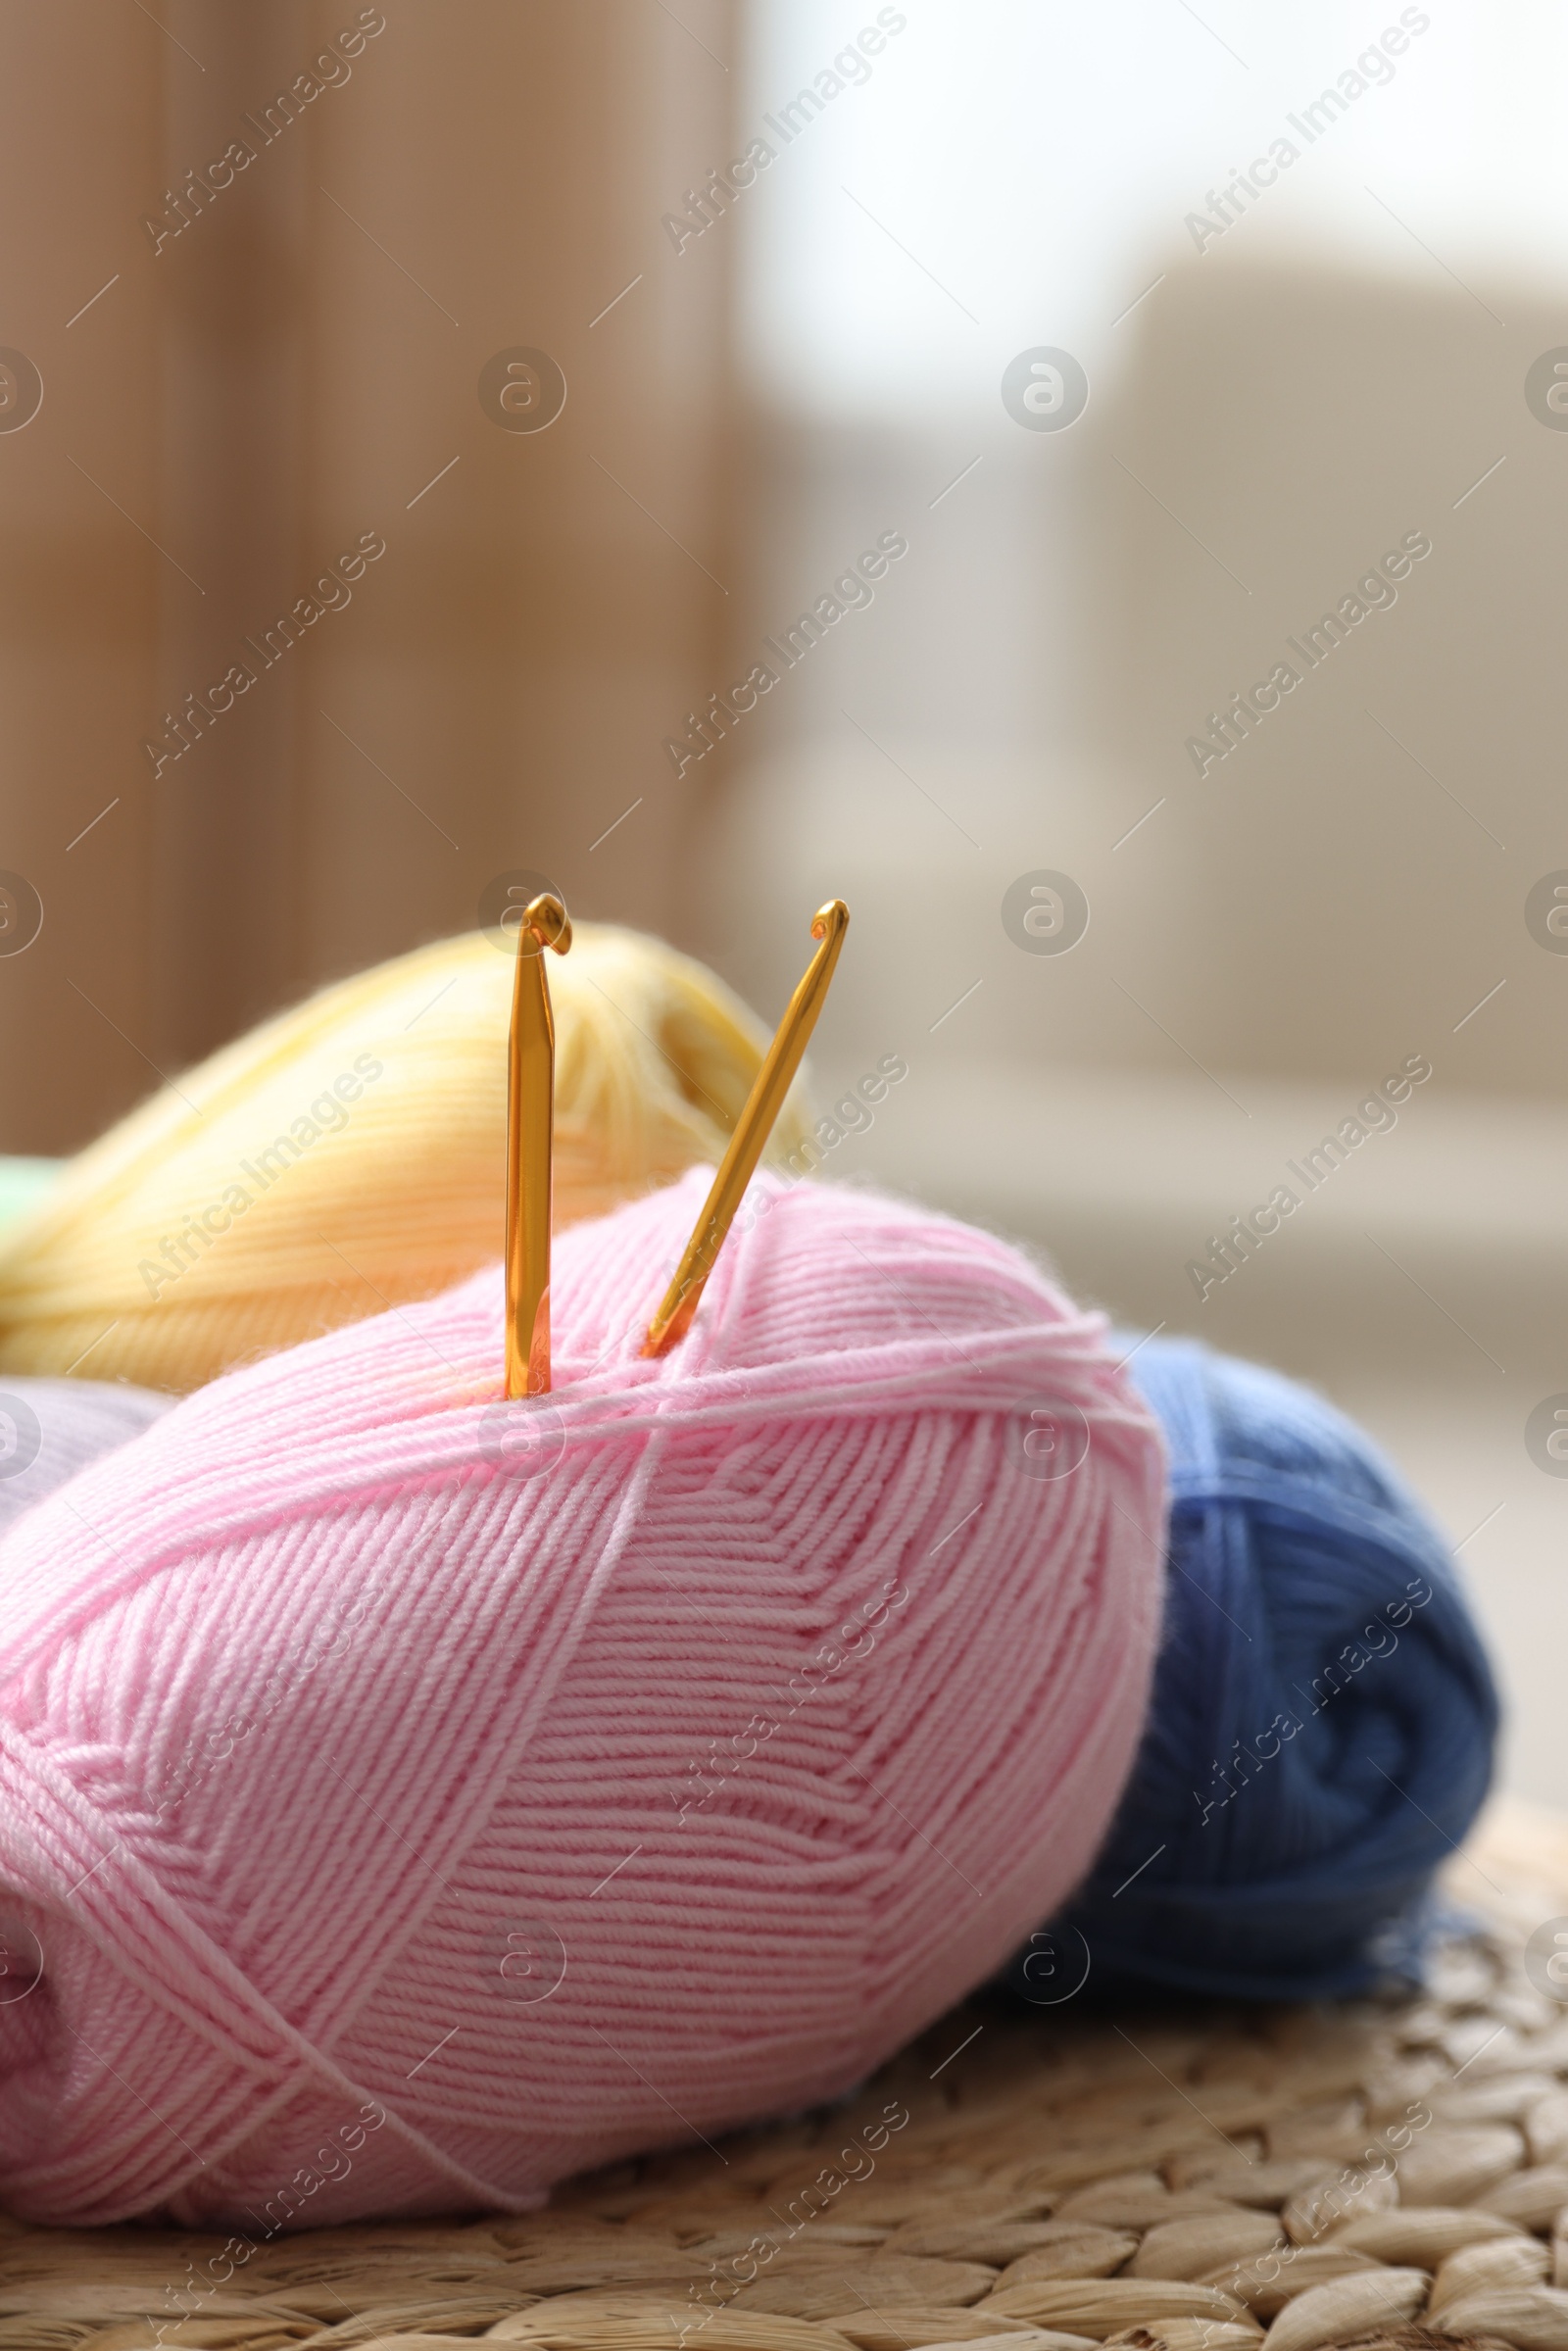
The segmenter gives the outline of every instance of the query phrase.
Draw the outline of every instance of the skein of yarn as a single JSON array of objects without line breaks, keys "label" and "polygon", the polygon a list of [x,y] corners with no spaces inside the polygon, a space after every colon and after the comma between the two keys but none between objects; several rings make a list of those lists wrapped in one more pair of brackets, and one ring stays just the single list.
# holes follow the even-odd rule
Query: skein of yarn
[{"label": "skein of yarn", "polygon": [[35,1208],[51,1189],[60,1171],[61,1161],[46,1158],[8,1155],[0,1157],[0,1229]]},{"label": "skein of yarn", "polygon": [[13,1378],[0,1388],[0,1534],[11,1527],[25,1511],[104,1454],[124,1444],[172,1408],[172,1398],[125,1385],[88,1381]]},{"label": "skein of yarn", "polygon": [[[32,1994],[0,2005],[0,2196],[36,2220],[97,2222],[142,2213],[261,2228],[541,2201],[550,2182],[584,2166],[838,2094],[990,1972],[1089,1866],[1138,1745],[1155,1639],[1164,1532],[1163,1451],[1156,1425],[1118,1367],[1104,1329],[991,1236],[858,1192],[759,1177],[681,1345],[651,1358],[642,1336],[710,1183],[704,1170],[558,1240],[553,1266],[553,1394],[502,1402],[503,1281],[494,1266],[440,1298],[359,1324],[229,1375],[28,1515],[0,1550],[0,1884],[8,1946],[37,1953]],[[84,1535],[82,1519],[116,1528],[113,1551]]]},{"label": "skein of yarn", "polygon": [[[1086,1937],[1098,1976],[1255,1999],[1318,1998],[1358,1992],[1393,1972],[1417,1973],[1431,1879],[1466,1834],[1488,1790],[1499,1711],[1492,1676],[1448,1547],[1366,1435],[1319,1396],[1279,1375],[1185,1342],[1149,1338],[1133,1353],[1128,1372],[1159,1418],[1170,1450],[1172,1504],[1165,1625],[1144,1743],[1112,1829],[1088,1879],[1055,1929]],[[1059,1957],[1047,1936],[1010,1971],[1026,1998],[1048,1990]]]},{"label": "skein of yarn", "polygon": [[[32,1212],[0,1233],[0,1373],[64,1374],[84,1355],[88,1374],[185,1393],[248,1357],[440,1291],[492,1259],[500,1249],[506,1183],[506,1035],[514,967],[512,945],[480,932],[438,943],[330,987],[241,1038],[156,1095],[67,1166]],[[607,1210],[720,1154],[768,1045],[766,1029],[710,971],[657,940],[614,927],[579,924],[572,955],[554,977],[557,1032],[555,1214],[558,1227]],[[773,1132],[773,1159],[797,1152],[808,1130],[793,1100]]]}]

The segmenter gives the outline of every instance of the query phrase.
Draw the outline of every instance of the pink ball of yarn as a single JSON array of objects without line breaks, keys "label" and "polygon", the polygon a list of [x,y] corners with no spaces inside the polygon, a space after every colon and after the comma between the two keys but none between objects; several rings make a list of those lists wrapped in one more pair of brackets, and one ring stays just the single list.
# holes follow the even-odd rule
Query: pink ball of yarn
[{"label": "pink ball of yarn", "polygon": [[963,1226],[853,1191],[759,1181],[681,1347],[653,1362],[636,1351],[709,1180],[687,1180],[556,1242],[554,1395],[503,1405],[500,1271],[224,1377],[25,1517],[0,1554],[0,1900],[18,1993],[0,2004],[0,2196],[32,2219],[85,2223],[148,2213],[257,2231],[381,2214],[532,2205],[571,2171],[839,2094],[1001,1963],[1084,1873],[1108,1821],[1139,1739],[1157,1626],[1164,1522],[1161,1441],[1107,1349],[1105,1333],[1004,1244]]}]

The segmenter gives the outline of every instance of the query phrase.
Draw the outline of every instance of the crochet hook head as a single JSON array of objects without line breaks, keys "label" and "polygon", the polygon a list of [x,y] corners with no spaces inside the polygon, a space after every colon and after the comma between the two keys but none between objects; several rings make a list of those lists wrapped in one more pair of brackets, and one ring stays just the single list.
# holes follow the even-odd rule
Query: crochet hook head
[{"label": "crochet hook head", "polygon": [[701,1295],[796,1074],[828,991],[849,921],[849,908],[837,898],[819,908],[809,927],[818,949],[792,998],[761,1065],[678,1268],[647,1333],[642,1352],[645,1357],[662,1354],[685,1335],[695,1314]]},{"label": "crochet hook head", "polygon": [[544,950],[565,955],[572,943],[569,919],[561,898],[548,892],[528,903],[518,929],[510,1041],[506,1269],[506,1395],[510,1398],[549,1392],[551,1385],[549,1291],[550,1282],[555,1039]]}]

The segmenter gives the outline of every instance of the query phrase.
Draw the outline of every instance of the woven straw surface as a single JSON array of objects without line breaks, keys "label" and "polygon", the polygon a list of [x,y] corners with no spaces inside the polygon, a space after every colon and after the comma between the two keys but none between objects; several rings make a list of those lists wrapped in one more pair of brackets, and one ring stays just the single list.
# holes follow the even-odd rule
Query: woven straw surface
[{"label": "woven straw surface", "polygon": [[[999,2351],[1067,2351],[1108,2341],[1151,2351],[1302,2351],[1360,2343],[1394,2351],[1510,2344],[1522,2351],[1568,2351],[1568,2004],[1526,1960],[1531,1934],[1568,1911],[1568,1822],[1517,1810],[1497,1811],[1452,1872],[1451,1890],[1481,1922],[1446,1946],[1423,1998],[1331,2009],[1098,2008],[1073,1995],[1031,2013],[992,2000],[954,2014],[842,2108],[710,2146],[706,2141],[568,2185],[542,2214],[458,2223],[375,2226],[230,2239],[130,2228],[76,2234],[0,2225],[0,2351],[140,2351],[157,2343],[252,2351],[298,2345],[438,2351],[483,2338],[556,2351],[914,2351],[942,2343]],[[1069,1990],[1083,1958],[1062,1950],[1041,1991]]]}]

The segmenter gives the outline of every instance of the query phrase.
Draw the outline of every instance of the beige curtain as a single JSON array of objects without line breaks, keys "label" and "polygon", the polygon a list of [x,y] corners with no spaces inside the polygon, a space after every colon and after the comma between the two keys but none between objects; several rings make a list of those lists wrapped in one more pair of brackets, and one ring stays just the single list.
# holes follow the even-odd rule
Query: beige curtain
[{"label": "beige curtain", "polygon": [[734,240],[706,235],[677,252],[661,219],[729,152],[735,31],[727,0],[483,0],[238,6],[223,0],[5,0],[0,16],[5,299],[0,311],[0,513],[7,551],[0,648],[0,1149],[71,1149],[169,1073],[318,981],[472,921],[487,887],[515,868],[549,874],[578,911],[683,928],[689,796],[662,746],[724,675],[725,285]]}]

